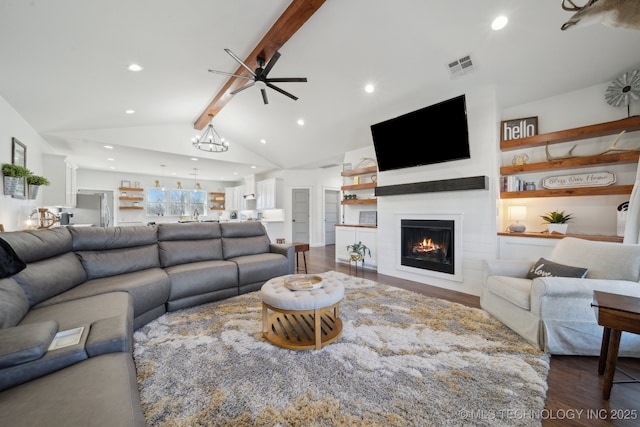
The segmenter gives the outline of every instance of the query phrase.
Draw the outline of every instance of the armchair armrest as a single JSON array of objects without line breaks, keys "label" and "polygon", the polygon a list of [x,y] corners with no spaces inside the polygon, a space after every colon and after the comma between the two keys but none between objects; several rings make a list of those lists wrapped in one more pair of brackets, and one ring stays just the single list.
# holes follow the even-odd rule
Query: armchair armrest
[{"label": "armchair armrest", "polygon": [[557,319],[574,319],[583,320],[585,315],[593,316],[591,305],[593,298],[593,291],[596,290],[631,296],[640,297],[640,285],[636,282],[621,280],[554,277],[541,277],[533,280],[531,288],[531,312],[544,318]]},{"label": "armchair armrest", "polygon": [[488,276],[506,276],[511,277],[526,278],[527,274],[532,266],[534,265],[534,262],[526,260],[486,259],[483,262],[483,284],[486,283]]}]

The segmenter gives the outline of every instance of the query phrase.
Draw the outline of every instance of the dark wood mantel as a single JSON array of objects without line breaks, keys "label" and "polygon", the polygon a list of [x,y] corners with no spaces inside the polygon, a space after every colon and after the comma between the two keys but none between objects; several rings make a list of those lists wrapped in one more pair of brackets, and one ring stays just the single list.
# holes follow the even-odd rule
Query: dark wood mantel
[{"label": "dark wood mantel", "polygon": [[488,176],[475,176],[469,177],[448,179],[395,185],[381,186],[376,187],[375,192],[375,196],[387,196],[426,193],[471,190],[485,190],[489,188]]}]

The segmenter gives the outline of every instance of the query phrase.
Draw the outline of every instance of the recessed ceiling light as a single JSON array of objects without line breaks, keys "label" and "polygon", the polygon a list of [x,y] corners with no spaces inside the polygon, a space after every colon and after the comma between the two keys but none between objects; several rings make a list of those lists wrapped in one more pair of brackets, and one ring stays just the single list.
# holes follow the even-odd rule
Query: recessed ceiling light
[{"label": "recessed ceiling light", "polygon": [[266,140],[265,139],[261,139],[260,141],[262,144],[266,144]]},{"label": "recessed ceiling light", "polygon": [[113,170],[117,169],[113,166],[110,166],[109,169]]},{"label": "recessed ceiling light", "polygon": [[494,19],[491,25],[491,28],[496,31],[503,29],[507,24],[508,23],[508,19],[507,17],[502,15]]},{"label": "recessed ceiling light", "polygon": [[303,126],[305,123],[303,119],[298,119],[297,122],[298,125]]},{"label": "recessed ceiling light", "polygon": [[128,114],[134,114],[135,112],[136,111],[132,109],[129,109],[125,110],[125,113]]},{"label": "recessed ceiling light", "polygon": [[114,149],[114,147],[109,145],[104,145],[103,147],[106,149],[110,149],[110,150]]},{"label": "recessed ceiling light", "polygon": [[115,159],[113,158],[107,158],[108,161],[115,161]]},{"label": "recessed ceiling light", "polygon": [[195,161],[198,161],[198,158],[193,157],[189,160]]},{"label": "recessed ceiling light", "polygon": [[257,167],[254,165],[252,165],[251,168],[254,169]]},{"label": "recessed ceiling light", "polygon": [[128,68],[130,71],[137,72],[143,70],[143,67],[138,64],[133,63],[128,66]]},{"label": "recessed ceiling light", "polygon": [[375,89],[374,85],[372,84],[367,84],[364,89],[366,93],[373,93]]}]

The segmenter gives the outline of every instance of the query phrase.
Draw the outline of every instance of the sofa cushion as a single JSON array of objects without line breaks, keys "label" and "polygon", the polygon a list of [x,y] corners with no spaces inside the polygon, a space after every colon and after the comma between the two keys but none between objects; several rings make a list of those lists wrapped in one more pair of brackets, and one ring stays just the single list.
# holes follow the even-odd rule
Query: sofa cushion
[{"label": "sofa cushion", "polygon": [[21,325],[9,328],[0,329],[0,369],[28,362],[42,357],[46,352],[53,339],[58,331],[58,323],[52,320],[31,324]]},{"label": "sofa cushion", "polygon": [[71,235],[67,227],[56,227],[49,229],[9,232],[3,233],[2,237],[13,249],[16,253],[24,262],[28,264],[32,262],[54,257],[72,251],[72,240]]},{"label": "sofa cushion", "polygon": [[150,245],[157,242],[157,226],[134,226],[132,227],[68,227],[73,238],[73,250],[76,251],[118,249]]},{"label": "sofa cushion", "polygon": [[9,244],[4,240],[0,238],[0,280],[11,276],[21,271],[26,268],[26,265],[20,258]]},{"label": "sofa cushion", "polygon": [[0,279],[0,328],[5,328],[17,325],[24,316],[29,311],[29,302],[27,297],[22,288],[12,279],[6,278],[8,279]]},{"label": "sofa cushion", "polygon": [[203,261],[216,260],[223,260],[222,243],[221,239],[208,239],[206,240],[160,241],[158,244],[161,266],[165,267]]},{"label": "sofa cushion", "polygon": [[85,281],[87,278],[85,271],[75,255],[71,252],[38,261],[29,263],[26,269],[12,277],[23,289],[28,298],[30,306],[33,306],[44,300],[45,300],[72,288]]},{"label": "sofa cushion", "polygon": [[195,222],[191,223],[169,223],[159,224],[157,233],[158,241],[172,241],[187,240],[191,241],[195,240],[218,239],[221,237],[221,229],[219,223],[205,222]]},{"label": "sofa cushion", "polygon": [[621,244],[612,242],[591,241],[572,237],[565,237],[558,242],[553,250],[550,259],[555,262],[568,265],[588,267],[587,278],[597,279],[626,280],[634,282],[640,281],[640,245]]},{"label": "sofa cushion", "polygon": [[527,279],[533,279],[539,277],[561,277],[580,278],[584,278],[588,270],[587,268],[577,267],[556,263],[541,257],[530,269],[527,275]]},{"label": "sofa cushion", "polygon": [[76,254],[80,260],[89,280],[139,271],[154,268],[160,267],[158,249],[156,244],[144,246],[107,250],[77,251]]},{"label": "sofa cushion", "polygon": [[224,258],[227,259],[243,256],[265,253],[269,253],[270,240],[265,234],[264,236],[243,237],[235,238],[223,238],[222,243]]}]

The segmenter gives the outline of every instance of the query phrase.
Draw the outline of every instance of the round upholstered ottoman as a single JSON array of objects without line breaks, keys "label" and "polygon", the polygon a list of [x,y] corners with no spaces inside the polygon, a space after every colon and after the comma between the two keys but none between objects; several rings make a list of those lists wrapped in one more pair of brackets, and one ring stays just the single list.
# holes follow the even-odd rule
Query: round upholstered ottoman
[{"label": "round upholstered ottoman", "polygon": [[[339,305],[344,296],[344,285],[336,279],[322,279],[318,276],[308,275],[289,275],[271,279],[261,287],[263,336],[272,343],[283,348],[298,350],[319,349],[337,339],[342,331],[342,322],[339,316]],[[305,277],[309,277],[314,288],[307,290],[293,290],[285,285],[285,280],[298,279],[303,285],[299,287],[304,289]],[[273,312],[270,316],[269,311]]]}]

